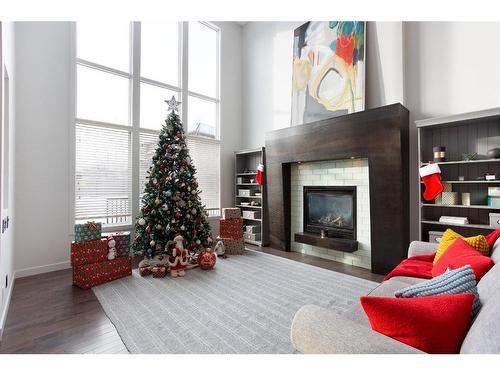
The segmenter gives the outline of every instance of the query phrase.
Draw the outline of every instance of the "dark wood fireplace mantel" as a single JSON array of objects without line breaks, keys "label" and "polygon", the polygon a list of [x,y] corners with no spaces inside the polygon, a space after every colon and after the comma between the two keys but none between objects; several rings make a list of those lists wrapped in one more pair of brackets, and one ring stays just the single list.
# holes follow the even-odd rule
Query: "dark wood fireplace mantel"
[{"label": "dark wood fireplace mantel", "polygon": [[291,163],[358,158],[368,158],[371,229],[371,249],[372,271],[381,274],[386,273],[406,257],[409,240],[409,111],[399,103],[352,114],[266,133],[266,152],[267,164],[266,169],[271,247],[290,251],[291,239],[291,176]]}]

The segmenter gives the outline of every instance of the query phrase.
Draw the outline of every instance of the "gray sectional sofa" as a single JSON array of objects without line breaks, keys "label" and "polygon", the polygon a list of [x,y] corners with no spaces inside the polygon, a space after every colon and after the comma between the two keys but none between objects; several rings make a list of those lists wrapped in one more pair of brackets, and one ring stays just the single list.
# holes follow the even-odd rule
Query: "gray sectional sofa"
[{"label": "gray sectional sofa", "polygon": [[[342,314],[318,306],[310,305],[303,306],[296,314],[293,320],[291,330],[291,339],[296,350],[303,353],[343,354],[370,353],[392,353],[417,354],[423,352],[372,330],[369,322],[359,302],[348,311]],[[478,282],[478,291],[482,305],[481,309],[471,325],[461,347],[460,353],[500,353],[500,239],[492,249],[491,257],[496,265]],[[373,296],[394,296],[394,292],[402,288],[424,281],[423,279],[407,277],[394,277],[382,283],[369,294]],[[408,257],[421,254],[430,254],[436,251],[437,244],[415,241],[410,244]]]}]

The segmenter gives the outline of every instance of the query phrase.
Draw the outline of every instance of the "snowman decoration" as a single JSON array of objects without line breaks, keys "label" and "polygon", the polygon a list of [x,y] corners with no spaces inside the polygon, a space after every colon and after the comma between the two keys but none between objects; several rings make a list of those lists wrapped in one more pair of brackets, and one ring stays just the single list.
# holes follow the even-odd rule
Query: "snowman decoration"
[{"label": "snowman decoration", "polygon": [[174,238],[175,246],[172,251],[172,256],[170,260],[169,258],[170,273],[172,277],[183,276],[185,275],[185,269],[188,263],[188,251],[184,248],[183,241],[183,237],[180,235],[178,235]]},{"label": "snowman decoration", "polygon": [[116,242],[112,236],[108,236],[110,237],[107,237],[108,249],[108,253],[107,258],[108,260],[112,260],[115,259],[117,254],[115,246],[116,246]]}]

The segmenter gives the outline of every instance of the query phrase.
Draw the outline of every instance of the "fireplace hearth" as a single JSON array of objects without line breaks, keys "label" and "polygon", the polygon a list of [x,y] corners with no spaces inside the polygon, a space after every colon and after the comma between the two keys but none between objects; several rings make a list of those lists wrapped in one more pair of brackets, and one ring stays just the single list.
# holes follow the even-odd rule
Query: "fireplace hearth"
[{"label": "fireplace hearth", "polygon": [[303,186],[303,218],[304,232],[319,234],[323,231],[327,237],[341,238],[356,240],[356,186]]}]

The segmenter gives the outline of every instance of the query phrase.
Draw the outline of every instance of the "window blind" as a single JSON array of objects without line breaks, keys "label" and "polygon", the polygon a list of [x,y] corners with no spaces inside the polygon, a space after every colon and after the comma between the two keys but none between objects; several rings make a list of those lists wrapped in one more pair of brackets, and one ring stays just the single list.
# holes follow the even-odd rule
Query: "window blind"
[{"label": "window blind", "polygon": [[108,224],[131,224],[131,182],[132,178],[130,157],[131,153],[131,135],[129,131],[80,124],[76,124],[75,200],[75,221],[79,223],[91,220]]},{"label": "window blind", "polygon": [[[219,154],[220,144],[216,141],[193,137],[187,137],[187,145],[189,149],[190,155],[197,171],[196,175],[200,190],[202,191],[201,195],[202,203],[206,206],[210,216],[218,216],[220,213],[220,200],[219,177],[220,173],[219,160]],[[158,143],[158,135],[150,133],[140,133],[140,194],[141,200],[144,190],[145,182],[147,181],[149,168]]]},{"label": "window blind", "polygon": [[218,141],[196,137],[187,137],[187,143],[189,151],[197,172],[196,176],[198,181],[202,201],[208,211],[209,216],[220,216],[220,145]]},{"label": "window blind", "polygon": [[149,176],[148,171],[152,163],[152,157],[154,156],[159,140],[158,134],[143,132],[145,133],[140,133],[140,154],[139,166],[140,188],[140,196],[141,200],[140,205],[142,208],[142,196],[144,192],[145,184]]}]

